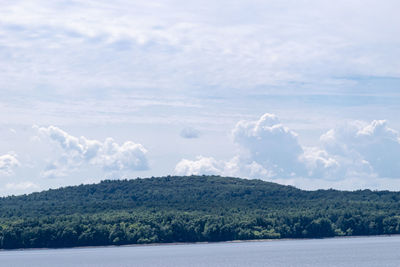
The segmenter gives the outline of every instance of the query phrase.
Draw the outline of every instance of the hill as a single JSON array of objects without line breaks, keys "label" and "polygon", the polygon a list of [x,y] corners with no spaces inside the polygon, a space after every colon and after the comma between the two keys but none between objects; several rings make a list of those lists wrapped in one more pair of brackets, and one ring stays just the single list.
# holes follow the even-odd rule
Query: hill
[{"label": "hill", "polygon": [[400,192],[361,190],[352,192],[333,190],[304,191],[296,188],[263,181],[214,176],[198,176],[176,177],[167,177],[126,180],[107,180],[97,184],[73,186],[26,195],[0,198],[0,248],[57,247],[165,242],[219,241],[244,239],[321,237],[345,235],[400,234]]}]

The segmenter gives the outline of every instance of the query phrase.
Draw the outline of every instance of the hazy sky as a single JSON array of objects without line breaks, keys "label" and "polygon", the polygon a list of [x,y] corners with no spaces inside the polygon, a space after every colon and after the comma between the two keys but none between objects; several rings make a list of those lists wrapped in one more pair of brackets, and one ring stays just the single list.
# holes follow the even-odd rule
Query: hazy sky
[{"label": "hazy sky", "polygon": [[308,189],[323,188],[356,189],[362,188],[400,190],[400,4],[398,0],[372,1],[341,0],[335,1],[308,0],[184,1],[179,0],[147,1],[86,1],[2,0],[0,12],[0,195],[18,194],[62,186],[96,182],[106,178],[128,178],[180,174],[215,174],[263,179]]}]

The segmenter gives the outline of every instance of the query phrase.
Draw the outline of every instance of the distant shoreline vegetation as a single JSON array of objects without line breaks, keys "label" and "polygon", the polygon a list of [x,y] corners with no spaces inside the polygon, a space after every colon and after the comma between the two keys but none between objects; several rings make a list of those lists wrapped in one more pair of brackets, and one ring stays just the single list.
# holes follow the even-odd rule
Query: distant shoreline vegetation
[{"label": "distant shoreline vegetation", "polygon": [[169,176],[167,177],[126,180],[105,180],[98,184],[73,186],[26,195],[0,198],[0,249],[33,248],[51,248],[161,243],[205,242],[289,238],[316,238],[340,236],[355,236],[400,234],[400,192],[361,190],[351,192],[334,190],[305,191],[296,188],[263,181],[215,176]]}]

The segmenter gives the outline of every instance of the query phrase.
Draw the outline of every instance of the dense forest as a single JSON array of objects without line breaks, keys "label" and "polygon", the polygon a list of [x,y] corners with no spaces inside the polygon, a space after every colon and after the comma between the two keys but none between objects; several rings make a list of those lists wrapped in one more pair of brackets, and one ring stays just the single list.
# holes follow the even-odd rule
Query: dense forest
[{"label": "dense forest", "polygon": [[0,198],[0,248],[5,249],[21,248],[59,247],[181,242],[217,241],[282,238],[316,238],[338,236],[395,234],[400,234],[400,192],[361,190],[352,192],[331,190],[304,191],[291,186],[285,186],[264,181],[214,176],[195,176],[177,177],[167,177],[126,180],[105,180],[98,184],[73,186],[26,195]]}]

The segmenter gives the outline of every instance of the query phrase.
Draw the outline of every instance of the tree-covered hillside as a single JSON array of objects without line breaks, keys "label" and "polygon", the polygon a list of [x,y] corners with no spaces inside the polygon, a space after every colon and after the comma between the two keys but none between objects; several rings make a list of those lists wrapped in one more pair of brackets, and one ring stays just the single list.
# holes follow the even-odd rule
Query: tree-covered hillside
[{"label": "tree-covered hillside", "polygon": [[214,176],[167,177],[126,180],[107,180],[98,184],[74,186],[20,196],[11,196],[0,199],[0,248],[57,247],[165,242],[181,242],[214,241],[245,239],[322,237],[342,235],[400,234],[400,192],[362,190],[351,192],[332,190],[304,191],[290,186],[284,186],[259,180],[251,180]]}]

